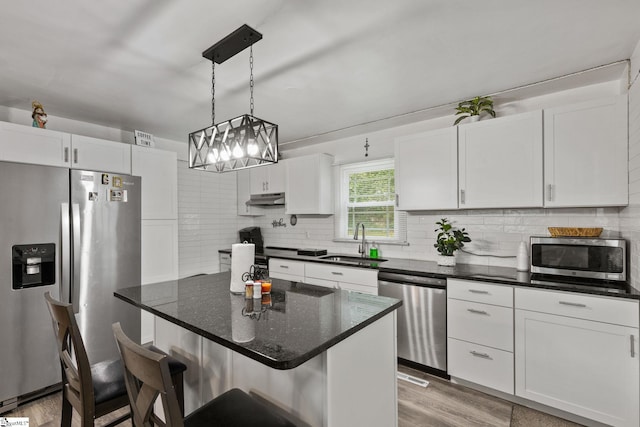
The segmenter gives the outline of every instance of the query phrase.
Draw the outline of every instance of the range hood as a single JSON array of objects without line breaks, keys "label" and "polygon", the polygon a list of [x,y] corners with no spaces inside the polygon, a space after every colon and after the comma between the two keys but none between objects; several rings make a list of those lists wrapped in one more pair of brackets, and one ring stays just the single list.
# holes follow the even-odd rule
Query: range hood
[{"label": "range hood", "polygon": [[255,194],[251,195],[249,200],[246,203],[246,205],[251,206],[280,206],[285,204],[285,193],[272,193],[268,194]]}]

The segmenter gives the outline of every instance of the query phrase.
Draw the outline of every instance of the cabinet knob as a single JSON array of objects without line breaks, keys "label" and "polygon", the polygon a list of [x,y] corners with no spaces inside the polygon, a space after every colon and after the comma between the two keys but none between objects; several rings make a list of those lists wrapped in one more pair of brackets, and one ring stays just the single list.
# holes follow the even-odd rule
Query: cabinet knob
[{"label": "cabinet knob", "polygon": [[73,151],[73,161],[76,165],[78,162],[78,150],[76,147]]}]

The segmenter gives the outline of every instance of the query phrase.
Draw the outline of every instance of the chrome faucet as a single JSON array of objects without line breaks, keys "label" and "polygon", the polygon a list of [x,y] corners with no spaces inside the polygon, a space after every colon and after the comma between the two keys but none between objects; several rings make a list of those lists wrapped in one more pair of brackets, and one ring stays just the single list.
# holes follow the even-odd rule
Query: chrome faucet
[{"label": "chrome faucet", "polygon": [[365,227],[364,223],[358,223],[355,229],[354,238],[354,240],[358,240],[359,236],[358,235],[360,226],[362,226],[362,242],[359,246],[358,251],[360,255],[361,253],[361,257],[366,257],[366,250],[365,231]]}]

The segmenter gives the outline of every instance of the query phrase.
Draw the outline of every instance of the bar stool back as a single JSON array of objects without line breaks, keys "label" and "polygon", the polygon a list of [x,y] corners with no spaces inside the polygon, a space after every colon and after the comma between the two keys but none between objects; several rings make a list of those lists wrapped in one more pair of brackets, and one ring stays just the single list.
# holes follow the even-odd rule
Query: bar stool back
[{"label": "bar stool back", "polygon": [[[170,378],[167,357],[150,351],[130,340],[123,331],[119,323],[113,325],[114,335],[121,354],[125,370],[125,381],[131,404],[134,427],[148,427],[154,425],[173,427],[223,426],[228,427],[295,427],[293,423],[272,412],[266,407],[241,390],[233,389],[224,393],[195,411],[183,419]],[[164,411],[166,422],[162,422],[153,412],[153,404],[160,397]]]},{"label": "bar stool back", "polygon": [[[52,298],[49,292],[45,292],[45,297],[51,316],[62,368],[62,426],[71,426],[73,407],[80,414],[82,426],[94,426],[94,420],[129,405],[123,378],[121,361],[117,359],[101,362],[91,366],[89,362],[83,341],[70,304],[63,303]],[[107,425],[112,427],[130,417],[129,412]]]}]

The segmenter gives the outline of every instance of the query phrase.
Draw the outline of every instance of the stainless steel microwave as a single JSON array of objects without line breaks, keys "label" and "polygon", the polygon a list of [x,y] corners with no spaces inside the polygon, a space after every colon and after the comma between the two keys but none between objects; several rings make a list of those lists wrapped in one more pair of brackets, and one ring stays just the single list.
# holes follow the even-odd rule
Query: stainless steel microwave
[{"label": "stainless steel microwave", "polygon": [[541,274],[613,281],[626,281],[627,274],[626,239],[610,239],[567,237],[532,237],[531,239],[531,272]]}]

